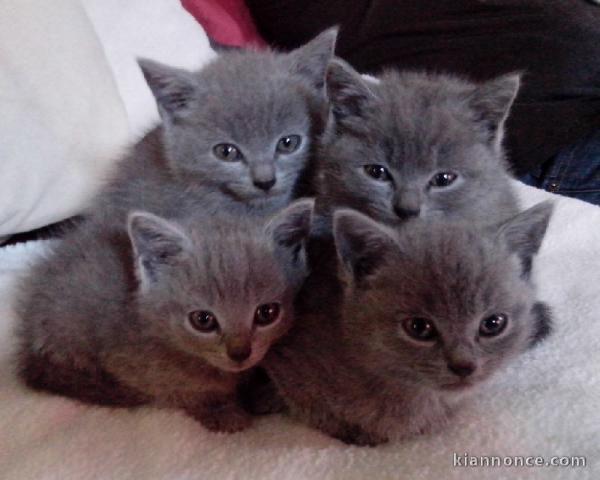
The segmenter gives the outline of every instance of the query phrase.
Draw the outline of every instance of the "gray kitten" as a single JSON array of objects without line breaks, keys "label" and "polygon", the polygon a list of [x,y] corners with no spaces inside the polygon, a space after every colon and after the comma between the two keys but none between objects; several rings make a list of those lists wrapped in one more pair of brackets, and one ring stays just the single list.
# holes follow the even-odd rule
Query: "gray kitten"
[{"label": "gray kitten", "polygon": [[127,233],[83,227],[77,235],[67,236],[51,255],[32,269],[25,281],[18,311],[21,319],[19,334],[21,345],[19,357],[20,375],[30,387],[68,396],[91,403],[119,406],[153,405],[181,408],[211,430],[236,431],[249,425],[249,417],[238,405],[236,391],[245,371],[258,363],[272,344],[290,328],[293,316],[293,299],[306,274],[303,240],[308,234],[313,200],[302,200],[291,205],[269,221],[265,227],[239,219],[234,223],[189,218],[184,222],[172,222],[148,213],[136,212],[129,215]]},{"label": "gray kitten", "polygon": [[544,304],[537,302],[535,289],[529,277],[530,265],[542,242],[552,210],[551,204],[541,203],[493,228],[483,229],[467,223],[412,219],[403,228],[391,229],[353,210],[336,210],[334,217],[334,234],[344,288],[340,307],[325,302],[320,309],[299,317],[288,335],[270,349],[263,364],[293,416],[345,442],[362,445],[376,445],[394,437],[406,437],[442,427],[463,399],[511,360],[547,335],[550,330],[550,311]]},{"label": "gray kitten", "polygon": [[519,86],[519,76],[515,74],[503,76],[482,84],[474,84],[446,75],[389,71],[380,75],[378,83],[363,78],[344,62],[336,60],[328,68],[326,88],[332,107],[331,121],[319,157],[317,186],[321,210],[341,206],[354,208],[381,222],[394,226],[410,217],[439,218],[443,217],[491,223],[507,218],[518,211],[515,196],[511,188],[502,146],[503,126]]},{"label": "gray kitten", "polygon": [[101,192],[91,210],[93,214],[122,223],[128,210],[141,209],[172,218],[180,211],[198,208],[213,214],[224,212],[268,216],[287,205],[301,187],[304,173],[314,150],[313,137],[323,129],[327,108],[324,87],[326,67],[333,54],[337,30],[329,29],[298,49],[289,53],[279,53],[269,50],[224,53],[196,72],[169,67],[150,60],[139,61],[146,80],[156,99],[162,123],[137,144],[129,156],[123,159],[110,184]]}]

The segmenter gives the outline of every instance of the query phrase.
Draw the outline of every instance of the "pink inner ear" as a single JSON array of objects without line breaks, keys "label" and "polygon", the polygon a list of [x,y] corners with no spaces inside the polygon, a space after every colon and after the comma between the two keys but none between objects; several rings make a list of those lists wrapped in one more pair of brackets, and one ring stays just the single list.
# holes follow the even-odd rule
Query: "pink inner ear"
[{"label": "pink inner ear", "polygon": [[266,42],[261,37],[258,32],[251,16],[243,0],[180,0],[183,6],[203,27],[210,38],[218,43],[229,46],[244,47],[252,46],[260,48],[266,46]]}]

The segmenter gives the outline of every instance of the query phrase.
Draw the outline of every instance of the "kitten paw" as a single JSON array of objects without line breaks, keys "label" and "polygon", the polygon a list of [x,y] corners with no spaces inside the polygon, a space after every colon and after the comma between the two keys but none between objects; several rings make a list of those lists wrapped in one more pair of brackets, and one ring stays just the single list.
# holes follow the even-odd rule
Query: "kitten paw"
[{"label": "kitten paw", "polygon": [[375,447],[375,446],[386,443],[390,440],[387,437],[365,431],[361,427],[353,425],[349,425],[331,435],[344,443],[351,445]]},{"label": "kitten paw", "polygon": [[206,428],[211,431],[220,432],[233,433],[241,431],[249,427],[252,422],[252,417],[236,405],[222,405],[212,408],[204,408],[199,410],[189,411],[186,412],[200,422]]},{"label": "kitten paw", "polygon": [[263,415],[281,413],[286,410],[286,406],[284,400],[278,393],[273,383],[267,377],[266,381],[257,381],[250,383],[240,392],[240,396],[242,405],[246,411],[254,415]]}]

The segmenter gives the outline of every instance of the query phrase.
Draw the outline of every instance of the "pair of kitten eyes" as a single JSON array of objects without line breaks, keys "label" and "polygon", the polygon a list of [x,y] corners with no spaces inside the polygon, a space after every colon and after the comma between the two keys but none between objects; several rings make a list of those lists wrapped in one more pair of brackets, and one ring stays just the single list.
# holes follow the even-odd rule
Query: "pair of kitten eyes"
[{"label": "pair of kitten eyes", "polygon": [[[446,171],[438,172],[432,176],[428,183],[430,187],[440,188],[444,188],[449,186],[455,182],[458,177],[457,173]],[[370,164],[363,167],[366,174],[376,180],[383,182],[389,182],[392,178],[387,168],[381,165],[374,164]]]},{"label": "pair of kitten eyes", "polygon": [[[437,338],[439,334],[433,322],[426,318],[409,318],[403,321],[402,325],[406,333],[413,339],[424,342],[431,342]],[[509,320],[507,315],[502,313],[498,313],[485,318],[480,322],[479,329],[479,335],[483,337],[494,337],[499,335],[506,329]]]},{"label": "pair of kitten eyes", "polygon": [[[220,328],[219,322],[216,316],[212,312],[205,310],[199,310],[188,313],[188,318],[189,324],[197,331],[203,333],[209,333],[218,332]],[[254,317],[254,324],[260,327],[268,326],[276,322],[280,316],[281,308],[279,303],[270,303],[261,305],[255,310]]]},{"label": "pair of kitten eyes", "polygon": [[[230,162],[243,161],[244,156],[236,145],[227,143],[222,143],[213,147],[213,152],[216,157],[223,161]],[[283,155],[288,155],[296,151],[300,147],[302,140],[300,135],[286,135],[278,140],[276,147],[276,152]]]}]

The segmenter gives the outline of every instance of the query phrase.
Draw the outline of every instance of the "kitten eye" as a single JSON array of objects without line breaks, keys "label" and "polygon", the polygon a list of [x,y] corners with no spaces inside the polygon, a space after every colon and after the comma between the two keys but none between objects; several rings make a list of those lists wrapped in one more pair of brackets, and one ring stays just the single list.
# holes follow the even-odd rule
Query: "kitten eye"
[{"label": "kitten eye", "polygon": [[215,156],[221,160],[231,162],[237,161],[241,160],[242,156],[241,152],[239,150],[235,145],[223,143],[216,145],[213,149]]},{"label": "kitten eye", "polygon": [[284,154],[288,154],[292,153],[298,149],[300,145],[301,141],[301,137],[298,135],[290,135],[280,138],[276,147],[276,152]]},{"label": "kitten eye", "polygon": [[452,172],[439,172],[432,177],[429,183],[430,186],[439,188],[443,188],[448,186],[452,184],[458,177],[458,175]]},{"label": "kitten eye", "polygon": [[486,318],[481,322],[479,330],[479,334],[482,336],[487,337],[497,336],[504,331],[508,323],[508,317],[504,314],[495,314]]},{"label": "kitten eye", "polygon": [[384,166],[375,164],[370,164],[363,167],[366,174],[378,181],[387,181],[391,180],[391,176],[388,171]]},{"label": "kitten eye", "polygon": [[254,319],[254,323],[259,326],[265,326],[269,325],[273,323],[278,319],[280,312],[280,304],[276,303],[271,303],[265,304],[259,306],[256,310]]},{"label": "kitten eye", "polygon": [[196,330],[205,333],[210,333],[214,331],[218,330],[219,326],[217,319],[212,312],[208,311],[194,311],[188,314],[188,318],[190,325]]},{"label": "kitten eye", "polygon": [[404,321],[402,325],[407,334],[413,338],[420,341],[430,341],[437,337],[437,330],[432,322],[423,318],[409,318]]}]

